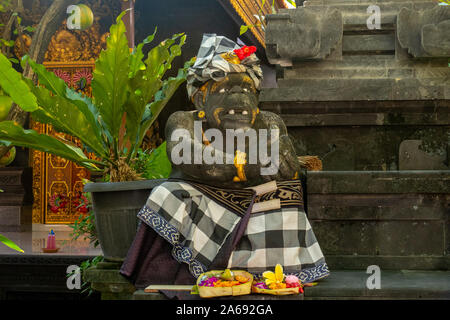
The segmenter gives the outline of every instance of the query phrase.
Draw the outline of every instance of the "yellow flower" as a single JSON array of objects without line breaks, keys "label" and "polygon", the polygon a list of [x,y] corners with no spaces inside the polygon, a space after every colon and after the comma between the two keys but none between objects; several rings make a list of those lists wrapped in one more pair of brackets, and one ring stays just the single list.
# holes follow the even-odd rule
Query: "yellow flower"
[{"label": "yellow flower", "polygon": [[277,264],[275,268],[275,273],[270,271],[267,271],[263,273],[263,277],[265,278],[265,282],[267,286],[270,286],[272,284],[280,284],[283,282],[284,278],[283,269],[281,265],[279,264]]}]

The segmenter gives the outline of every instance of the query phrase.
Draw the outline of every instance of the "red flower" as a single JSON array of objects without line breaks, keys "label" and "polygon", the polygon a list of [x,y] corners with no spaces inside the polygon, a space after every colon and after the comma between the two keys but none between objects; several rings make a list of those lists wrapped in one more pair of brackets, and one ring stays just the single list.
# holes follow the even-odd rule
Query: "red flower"
[{"label": "red flower", "polygon": [[62,209],[66,207],[67,201],[65,198],[66,196],[63,194],[53,194],[49,199],[50,210],[54,213],[58,212],[60,208],[61,209]]},{"label": "red flower", "polygon": [[54,68],[53,73],[64,81],[67,85],[70,85],[71,81],[71,78],[69,73],[62,71],[64,70],[59,69],[55,69]]},{"label": "red flower", "polygon": [[81,213],[87,213],[89,211],[87,207],[84,205],[80,207],[79,210]]},{"label": "red flower", "polygon": [[237,49],[233,50],[235,54],[236,54],[241,61],[256,52],[256,47],[254,46],[244,46],[239,49]]},{"label": "red flower", "polygon": [[73,200],[73,205],[79,212],[84,214],[90,211],[90,204],[88,199],[87,198],[83,193],[79,193],[78,197]]}]

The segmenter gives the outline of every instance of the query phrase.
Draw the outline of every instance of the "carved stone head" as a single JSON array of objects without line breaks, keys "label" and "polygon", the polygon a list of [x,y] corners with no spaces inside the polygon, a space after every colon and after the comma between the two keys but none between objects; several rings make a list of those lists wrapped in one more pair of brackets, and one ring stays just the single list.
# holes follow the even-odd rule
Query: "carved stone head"
[{"label": "carved stone head", "polygon": [[248,74],[244,73],[229,73],[223,80],[219,81],[210,80],[205,83],[200,90],[201,96],[196,106],[200,114],[203,110],[208,126],[212,128],[217,128],[223,131],[227,129],[247,129],[252,127],[258,113],[258,92],[254,82]]}]

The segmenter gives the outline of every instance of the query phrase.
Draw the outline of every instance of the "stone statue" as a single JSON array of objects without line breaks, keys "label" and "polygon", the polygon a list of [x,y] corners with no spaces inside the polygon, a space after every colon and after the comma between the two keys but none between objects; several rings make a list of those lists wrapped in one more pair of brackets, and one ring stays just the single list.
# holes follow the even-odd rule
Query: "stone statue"
[{"label": "stone statue", "polygon": [[[277,114],[258,110],[258,92],[262,75],[253,47],[240,48],[229,39],[212,35],[205,35],[196,62],[188,75],[188,92],[197,109],[191,112],[179,111],[171,115],[166,125],[167,152],[174,168],[172,177],[182,178],[219,186],[237,188],[251,186],[273,180],[299,179],[301,167],[283,121]],[[203,56],[205,52],[209,53],[209,60]],[[215,53],[211,55],[211,47]]]}]

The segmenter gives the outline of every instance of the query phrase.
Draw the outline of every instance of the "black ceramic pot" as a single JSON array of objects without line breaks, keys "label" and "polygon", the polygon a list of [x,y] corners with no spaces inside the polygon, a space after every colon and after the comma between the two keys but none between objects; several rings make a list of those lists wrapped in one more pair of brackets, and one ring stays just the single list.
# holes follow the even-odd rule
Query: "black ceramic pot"
[{"label": "black ceramic pot", "polygon": [[95,217],[96,231],[103,253],[105,259],[111,261],[120,262],[124,260],[136,233],[138,220],[137,215],[138,211],[144,206],[151,191],[154,187],[162,183],[164,180],[159,179],[157,180],[151,180],[124,182],[90,183],[85,185],[84,191],[92,193],[92,203]]}]

